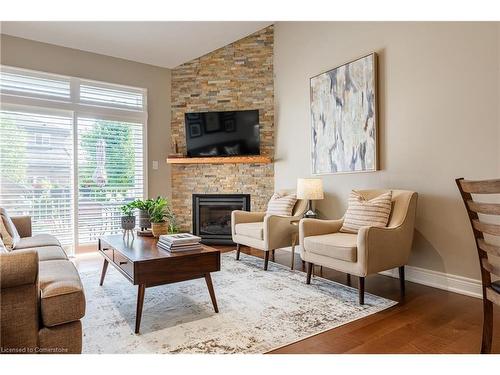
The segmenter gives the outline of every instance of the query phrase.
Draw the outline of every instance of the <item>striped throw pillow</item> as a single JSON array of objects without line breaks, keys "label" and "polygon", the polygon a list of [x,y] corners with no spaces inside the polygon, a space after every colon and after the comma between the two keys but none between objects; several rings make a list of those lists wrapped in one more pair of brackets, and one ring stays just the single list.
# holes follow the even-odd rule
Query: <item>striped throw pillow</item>
[{"label": "striped throw pillow", "polygon": [[278,193],[274,193],[269,202],[267,208],[266,215],[283,215],[290,216],[292,215],[292,211],[294,207],[297,200],[296,194],[291,194],[285,195]]},{"label": "striped throw pillow", "polygon": [[382,194],[370,200],[367,200],[355,190],[350,193],[348,204],[348,208],[345,214],[343,225],[340,231],[347,233],[357,233],[360,228],[365,226],[382,227],[386,227],[388,222],[391,211],[392,192],[390,191]]}]

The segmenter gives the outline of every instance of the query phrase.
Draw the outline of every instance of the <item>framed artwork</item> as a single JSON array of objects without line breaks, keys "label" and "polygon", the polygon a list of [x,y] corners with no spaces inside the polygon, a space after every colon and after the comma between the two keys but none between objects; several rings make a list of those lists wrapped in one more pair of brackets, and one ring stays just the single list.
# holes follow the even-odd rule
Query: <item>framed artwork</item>
[{"label": "framed artwork", "polygon": [[205,133],[210,133],[217,132],[221,130],[221,125],[219,119],[218,113],[216,112],[210,112],[206,114],[206,116],[204,125],[204,129]]},{"label": "framed artwork", "polygon": [[190,138],[194,138],[198,137],[202,135],[202,132],[201,123],[190,123],[189,126],[189,134]]},{"label": "framed artwork", "polygon": [[377,53],[373,53],[310,78],[311,147],[312,165],[312,174],[324,174],[347,173],[376,171],[378,167],[378,109],[377,86]]},{"label": "framed artwork", "polygon": [[236,129],[236,124],[234,119],[228,119],[224,120],[224,128],[225,132],[234,132]]}]

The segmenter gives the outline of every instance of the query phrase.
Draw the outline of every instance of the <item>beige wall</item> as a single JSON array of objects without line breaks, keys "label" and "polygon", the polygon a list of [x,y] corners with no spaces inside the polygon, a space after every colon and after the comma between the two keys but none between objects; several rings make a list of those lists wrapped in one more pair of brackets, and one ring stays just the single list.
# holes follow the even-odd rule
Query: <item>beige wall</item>
[{"label": "beige wall", "polygon": [[[1,35],[0,44],[1,49],[0,56],[1,64],[101,81],[147,88],[148,95],[148,189],[150,198],[158,195],[171,196],[170,170],[165,161],[166,157],[170,152],[170,99],[171,73],[168,69],[63,47],[28,40],[5,35]],[[152,160],[159,160],[159,170],[152,170]]]},{"label": "beige wall", "polygon": [[411,189],[419,193],[416,236],[410,264],[419,267],[478,279],[479,275],[475,249],[466,215],[454,181],[455,177],[490,178],[499,176],[499,151],[499,36],[497,23],[279,23],[275,24],[275,57],[276,145],[275,188],[293,187],[298,177],[311,176],[310,156],[309,78],[321,72],[373,51],[379,53],[379,73],[380,123],[379,142],[381,161],[381,172],[323,176],[327,199],[317,204],[321,214],[327,217],[340,217],[345,210],[347,197],[351,189],[378,187]]}]

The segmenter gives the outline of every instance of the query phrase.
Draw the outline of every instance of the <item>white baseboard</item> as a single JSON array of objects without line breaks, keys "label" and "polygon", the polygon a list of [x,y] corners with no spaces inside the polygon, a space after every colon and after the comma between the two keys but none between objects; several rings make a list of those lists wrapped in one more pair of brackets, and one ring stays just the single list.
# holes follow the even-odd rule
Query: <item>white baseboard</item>
[{"label": "white baseboard", "polygon": [[[482,298],[482,285],[480,280],[473,279],[456,275],[410,266],[405,266],[405,279],[408,281],[465,295],[478,298]],[[380,274],[396,278],[399,278],[398,269],[394,269],[386,271],[380,272]]]}]

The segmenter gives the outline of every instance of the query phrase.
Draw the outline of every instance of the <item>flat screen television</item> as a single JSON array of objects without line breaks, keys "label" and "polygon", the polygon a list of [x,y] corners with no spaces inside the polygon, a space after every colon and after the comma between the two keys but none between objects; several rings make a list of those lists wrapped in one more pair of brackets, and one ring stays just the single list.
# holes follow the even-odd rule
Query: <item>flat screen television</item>
[{"label": "flat screen television", "polygon": [[185,127],[187,150],[187,155],[191,157],[207,157],[226,156],[249,155],[260,155],[260,149],[259,113],[258,110],[242,110],[240,111],[227,111],[192,113],[185,113]]}]

